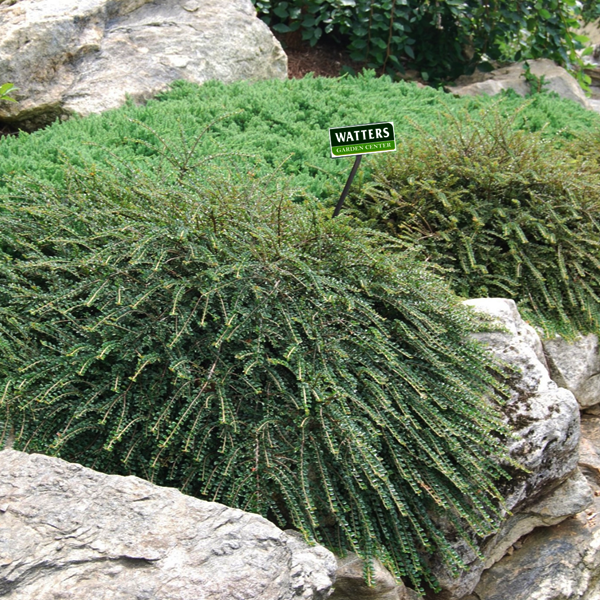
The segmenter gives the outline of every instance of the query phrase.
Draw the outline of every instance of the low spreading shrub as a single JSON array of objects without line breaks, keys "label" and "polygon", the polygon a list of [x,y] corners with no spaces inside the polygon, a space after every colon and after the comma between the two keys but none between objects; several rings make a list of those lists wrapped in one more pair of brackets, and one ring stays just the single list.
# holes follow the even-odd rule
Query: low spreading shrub
[{"label": "low spreading shrub", "polygon": [[191,152],[181,152],[170,172],[168,160],[153,176],[115,162],[115,169],[71,168],[62,186],[13,180],[0,208],[0,413],[14,433],[16,449],[56,455],[110,473],[135,474],[201,497],[261,513],[284,526],[293,526],[337,551],[352,550],[367,558],[378,557],[399,577],[432,582],[422,557],[434,550],[456,567],[462,563],[436,524],[439,517],[482,535],[494,529],[500,498],[493,482],[501,473],[504,427],[490,391],[499,389],[488,353],[468,336],[477,323],[435,273],[387,235],[351,225],[347,216],[334,219],[315,201],[293,202],[298,193],[247,173],[252,167],[232,159],[227,173],[215,167],[198,172]]},{"label": "low spreading shrub", "polygon": [[389,156],[374,177],[374,182],[354,197],[354,212],[372,226],[385,230],[409,243],[420,245],[429,259],[448,269],[447,276],[456,292],[465,297],[495,296],[516,298],[524,316],[541,327],[549,334],[557,331],[567,336],[600,329],[600,167],[595,146],[586,135],[587,147],[579,141],[557,145],[537,134],[515,130],[510,123],[494,111],[477,118],[449,119],[444,127],[433,133],[419,128],[420,134],[394,156]]},{"label": "low spreading shrub", "polygon": [[[506,431],[491,397],[500,393],[490,358],[467,334],[478,325],[430,266],[440,262],[460,295],[513,295],[530,316],[551,331],[598,328],[597,158],[593,151],[574,159],[573,135],[597,136],[598,115],[543,94],[526,101],[508,93],[499,103],[488,98],[461,99],[367,75],[356,79],[195,85],[181,83],[157,100],[0,141],[0,371],[0,438],[12,428],[17,448],[58,455],[108,472],[133,473],[205,498],[260,512],[284,526],[293,526],[337,551],[352,549],[365,557],[379,557],[398,577],[433,582],[422,556],[434,550],[456,568],[462,564],[435,523],[452,521],[468,540],[471,531],[484,535],[494,529],[500,498],[494,486]],[[354,199],[353,211],[373,227],[359,227],[346,216],[332,220],[323,200],[336,199],[349,168],[348,161],[328,159],[327,127],[379,120],[396,121],[399,154],[369,158],[362,173],[373,172],[374,184],[359,181],[365,197]],[[496,105],[499,120],[479,119],[479,110]],[[431,134],[441,107],[449,113],[439,132]],[[37,183],[13,178],[23,171],[35,176]],[[260,154],[260,160],[242,160],[241,154]],[[455,120],[463,111],[467,125]]]},{"label": "low spreading shrub", "polygon": [[[151,173],[163,159],[160,148],[144,146],[133,140],[155,141],[154,136],[140,126],[140,122],[156,131],[172,148],[181,143],[181,135],[190,140],[211,123],[226,113],[232,115],[211,127],[199,145],[198,154],[206,156],[221,152],[237,152],[257,156],[265,161],[256,174],[266,174],[289,157],[282,168],[282,174],[292,177],[294,186],[304,188],[323,200],[337,200],[350,170],[352,159],[330,159],[328,127],[383,121],[394,121],[399,147],[409,142],[418,132],[409,124],[413,121],[427,131],[435,125],[440,109],[457,115],[464,111],[475,113],[496,101],[486,97],[458,98],[430,88],[421,90],[412,84],[393,83],[387,78],[375,78],[371,72],[362,77],[338,80],[322,78],[226,84],[212,81],[201,86],[180,82],[169,92],[143,106],[126,105],[121,109],[81,119],[75,118],[34,133],[0,139],[0,186],[13,173],[28,173],[54,183],[62,181],[61,157],[66,156],[72,163],[106,165],[109,152]],[[573,102],[542,94],[527,102],[515,94],[508,94],[502,102],[502,110],[511,117],[519,109],[513,126],[530,130],[543,130],[546,136],[568,137],[587,130],[598,129],[600,115],[585,109]],[[358,175],[367,177],[379,158],[365,157]]]}]

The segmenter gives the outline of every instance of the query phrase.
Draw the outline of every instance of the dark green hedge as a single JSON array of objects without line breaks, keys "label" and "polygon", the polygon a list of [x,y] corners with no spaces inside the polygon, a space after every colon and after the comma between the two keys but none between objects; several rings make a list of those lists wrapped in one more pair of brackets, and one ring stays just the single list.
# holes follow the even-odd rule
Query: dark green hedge
[{"label": "dark green hedge", "polygon": [[[418,69],[423,79],[448,80],[473,70],[476,64],[493,60],[513,60],[549,58],[565,66],[583,66],[578,53],[586,40],[578,33],[583,7],[574,0],[546,0],[542,2],[524,2],[517,0],[440,0],[433,2],[418,0],[253,0],[259,13],[275,32],[282,34],[284,42],[294,33],[312,46],[323,36],[347,48],[352,59],[387,72],[404,71],[405,67]],[[582,16],[591,20],[598,11],[598,2],[587,1]],[[582,82],[590,83],[589,78],[580,73]]]}]

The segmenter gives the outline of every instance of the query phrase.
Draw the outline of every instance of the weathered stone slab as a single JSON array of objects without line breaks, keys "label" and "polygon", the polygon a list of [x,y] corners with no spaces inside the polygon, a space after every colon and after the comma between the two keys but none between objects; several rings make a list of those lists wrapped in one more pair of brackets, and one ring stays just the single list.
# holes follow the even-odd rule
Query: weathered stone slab
[{"label": "weathered stone slab", "polygon": [[543,344],[552,379],[560,386],[568,389],[573,392],[581,408],[584,409],[600,403],[600,358],[598,338],[594,333],[581,337],[573,342],[568,342],[559,336],[544,341]]},{"label": "weathered stone slab", "polygon": [[478,333],[475,337],[488,346],[494,355],[512,371],[509,380],[511,394],[502,410],[516,436],[508,444],[510,455],[531,472],[513,471],[513,479],[498,486],[506,500],[506,506],[513,513],[502,522],[498,533],[484,540],[473,540],[479,547],[485,558],[482,562],[466,542],[459,540],[453,545],[468,568],[455,577],[443,564],[434,561],[433,570],[443,590],[441,594],[429,596],[441,600],[457,600],[471,593],[476,586],[483,570],[501,558],[518,538],[535,527],[557,523],[583,510],[591,501],[590,490],[580,474],[576,473],[580,432],[578,404],[571,392],[558,386],[551,380],[545,364],[541,341],[536,331],[521,319],[514,301],[496,298],[486,298],[465,301],[467,305],[492,317],[498,326],[487,333]]},{"label": "weathered stone slab", "polygon": [[493,536],[482,548],[486,558],[483,569],[489,568],[504,556],[518,540],[538,527],[546,527],[555,525],[589,507],[595,499],[589,484],[578,468],[572,476],[547,495],[531,505],[522,509],[504,522],[497,535]]},{"label": "weathered stone slab", "polygon": [[[473,76],[464,76],[458,79],[455,86],[449,87],[448,91],[454,94],[462,96],[471,96],[485,94],[494,96],[504,90],[511,89],[521,96],[525,96],[531,91],[530,86],[524,77],[524,62],[519,62],[492,71],[488,73],[477,73]],[[561,97],[570,99],[586,107],[591,108],[583,91],[573,76],[569,74],[567,70],[557,65],[549,59],[528,60],[532,74],[539,78],[544,77],[547,85],[544,89],[557,93]]]},{"label": "weathered stone slab", "polygon": [[600,478],[598,470],[600,463],[600,417],[584,415],[582,421],[581,455],[580,466],[585,473],[594,493],[593,504],[585,510],[553,527],[536,529],[515,546],[515,551],[483,573],[472,597],[464,600],[568,600],[598,600],[600,596]]},{"label": "weathered stone slab", "polygon": [[134,101],[143,101],[166,89],[171,82],[180,79],[201,83],[213,79],[229,82],[242,79],[255,80],[287,77],[287,58],[280,45],[263,22],[258,19],[251,0],[95,0],[20,0],[14,5],[0,3],[0,82],[12,81],[19,89],[14,95],[19,103],[3,103],[0,107],[0,120],[31,130],[73,113],[85,115],[121,106],[129,95]]},{"label": "weathered stone slab", "polygon": [[328,596],[335,576],[336,558],[322,546],[310,547],[296,536],[285,533],[260,516],[187,496],[174,489],[160,487],[138,478],[107,475],[59,459],[6,450],[0,452],[0,597],[13,600],[321,600]]}]

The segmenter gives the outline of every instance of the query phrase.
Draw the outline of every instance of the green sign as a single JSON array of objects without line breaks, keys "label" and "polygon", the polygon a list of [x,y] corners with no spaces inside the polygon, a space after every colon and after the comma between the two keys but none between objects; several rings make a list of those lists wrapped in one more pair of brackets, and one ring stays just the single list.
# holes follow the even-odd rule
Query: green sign
[{"label": "green sign", "polygon": [[394,131],[394,127],[392,122],[385,122],[353,126],[329,128],[330,137],[331,153],[332,158],[362,154],[395,151],[396,147]]}]

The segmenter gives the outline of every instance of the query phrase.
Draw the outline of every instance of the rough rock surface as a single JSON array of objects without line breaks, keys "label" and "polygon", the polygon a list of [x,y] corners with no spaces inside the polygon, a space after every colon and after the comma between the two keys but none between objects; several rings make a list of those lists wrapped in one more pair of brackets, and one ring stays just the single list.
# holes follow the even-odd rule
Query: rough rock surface
[{"label": "rough rock surface", "polygon": [[579,449],[579,466],[582,471],[594,489],[600,490],[600,415],[594,410],[595,414],[583,413],[581,420],[581,430],[582,432]]},{"label": "rough rock surface", "polygon": [[532,504],[521,509],[503,523],[498,533],[485,543],[483,550],[485,556],[484,569],[489,568],[504,556],[519,539],[538,527],[553,526],[578,513],[589,507],[595,501],[591,488],[581,471],[577,469],[568,479],[551,492]]},{"label": "rough rock surface", "polygon": [[514,301],[506,299],[485,298],[465,301],[467,305],[494,318],[499,325],[499,330],[476,334],[476,338],[487,345],[496,357],[510,368],[515,370],[509,381],[511,394],[502,410],[517,438],[508,443],[511,456],[532,472],[528,474],[517,474],[506,488],[508,509],[512,510],[522,503],[530,503],[542,494],[546,494],[573,473],[577,465],[577,450],[580,434],[580,425],[578,405],[572,393],[552,381],[545,364],[541,340],[533,328],[521,319]]},{"label": "rough rock surface", "polygon": [[363,573],[364,561],[355,554],[349,553],[346,557],[337,559],[337,565],[336,580],[333,593],[329,600],[411,600],[414,596],[409,595],[410,590],[401,584],[396,584],[393,575],[377,560],[373,564],[374,569],[372,586],[366,586]]},{"label": "rough rock surface", "polygon": [[35,129],[74,112],[84,115],[118,107],[124,103],[128,94],[135,101],[145,100],[165,89],[175,80],[183,79],[198,83],[213,79],[229,82],[242,79],[256,80],[287,77],[287,59],[280,45],[263,22],[259,20],[250,0],[52,0],[20,0],[14,4],[0,3],[0,82],[10,81],[19,88],[14,95],[19,103],[4,103],[0,108],[0,120],[27,129]]},{"label": "rough rock surface", "polygon": [[[447,88],[451,93],[462,96],[471,96],[483,94],[495,95],[506,89],[512,89],[521,96],[527,95],[530,91],[530,87],[523,75],[523,63],[519,62],[506,67],[499,68],[488,73],[482,73],[478,72],[473,76],[459,78],[455,86]],[[529,61],[531,73],[537,77],[544,77],[548,85],[544,89],[555,92],[560,96],[577,102],[586,108],[590,108],[587,98],[575,78],[564,69],[548,59],[538,59]]]},{"label": "rough rock surface", "polygon": [[543,342],[544,349],[552,378],[559,386],[564,387],[573,392],[581,408],[586,408],[600,403],[600,359],[598,338],[595,334],[590,334],[570,343],[559,336]]},{"label": "rough rock surface", "polygon": [[59,459],[5,450],[0,453],[0,596],[9,600],[247,600],[274,600],[325,599],[330,592],[336,568],[335,557],[321,546],[309,547],[300,539],[284,532],[260,516],[186,496],[173,489],[159,487],[138,478],[107,475]]},{"label": "rough rock surface", "polygon": [[471,593],[477,584],[483,570],[501,558],[517,539],[538,525],[554,524],[583,510],[592,499],[580,475],[575,472],[577,465],[577,451],[580,434],[579,412],[577,402],[571,392],[558,386],[551,380],[545,364],[541,341],[535,330],[521,319],[514,300],[487,298],[466,301],[468,305],[494,318],[498,324],[498,330],[476,334],[478,339],[488,345],[496,357],[514,370],[509,382],[511,393],[502,411],[517,437],[507,443],[511,456],[531,472],[514,471],[512,480],[500,486],[508,508],[513,514],[504,521],[498,533],[482,542],[480,548],[487,560],[483,563],[463,540],[456,542],[455,547],[468,568],[456,578],[443,565],[438,563],[432,566],[444,592],[431,597],[446,600],[456,600]]},{"label": "rough rock surface", "polygon": [[594,503],[588,509],[554,527],[536,529],[523,540],[515,545],[515,551],[488,570],[484,572],[472,596],[465,600],[575,600],[598,600],[600,594],[600,416],[583,414],[582,419],[582,429],[580,466],[594,492]]}]

